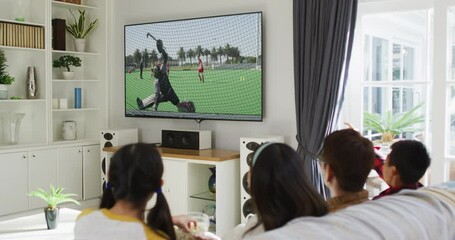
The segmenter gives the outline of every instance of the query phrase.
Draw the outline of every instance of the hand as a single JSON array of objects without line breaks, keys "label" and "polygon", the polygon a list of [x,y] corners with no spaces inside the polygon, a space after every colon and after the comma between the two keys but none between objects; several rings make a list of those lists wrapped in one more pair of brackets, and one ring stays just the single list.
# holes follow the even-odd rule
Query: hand
[{"label": "hand", "polygon": [[184,215],[179,215],[181,216],[173,216],[172,219],[173,224],[177,226],[185,232],[189,232],[192,225],[194,228],[197,224],[195,220],[190,218],[189,217]]}]

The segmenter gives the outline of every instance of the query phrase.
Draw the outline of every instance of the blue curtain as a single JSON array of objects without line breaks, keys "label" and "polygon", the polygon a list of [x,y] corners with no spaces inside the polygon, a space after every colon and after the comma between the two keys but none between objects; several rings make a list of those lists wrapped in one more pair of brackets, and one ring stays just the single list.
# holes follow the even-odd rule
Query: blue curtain
[{"label": "blue curtain", "polygon": [[298,152],[305,161],[305,170],[315,187],[325,198],[329,195],[324,185],[319,165],[316,160],[321,150],[325,136],[333,130],[339,115],[339,110],[343,102],[344,91],[350,59],[357,11],[358,0],[293,0],[294,53],[294,72],[297,130]]}]

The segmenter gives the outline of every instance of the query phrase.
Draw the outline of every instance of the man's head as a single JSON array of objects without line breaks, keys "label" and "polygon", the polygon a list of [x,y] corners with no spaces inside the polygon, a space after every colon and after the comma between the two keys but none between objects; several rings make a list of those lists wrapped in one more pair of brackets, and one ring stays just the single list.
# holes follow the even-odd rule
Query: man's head
[{"label": "man's head", "polygon": [[325,184],[329,186],[335,182],[340,190],[347,192],[357,192],[362,190],[368,175],[374,164],[374,160],[375,156],[373,146],[370,140],[366,139],[353,129],[343,129],[332,133],[327,136],[324,141],[323,152],[320,159],[323,163],[324,175]]},{"label": "man's head", "polygon": [[158,39],[156,42],[157,50],[158,48],[159,53],[161,53],[165,50],[164,49],[163,43],[161,39]]},{"label": "man's head", "polygon": [[417,183],[424,174],[429,166],[431,161],[425,146],[421,142],[412,140],[403,140],[395,143],[391,146],[391,151],[386,160],[383,171],[384,179],[390,186],[394,187],[406,184],[412,184]]}]

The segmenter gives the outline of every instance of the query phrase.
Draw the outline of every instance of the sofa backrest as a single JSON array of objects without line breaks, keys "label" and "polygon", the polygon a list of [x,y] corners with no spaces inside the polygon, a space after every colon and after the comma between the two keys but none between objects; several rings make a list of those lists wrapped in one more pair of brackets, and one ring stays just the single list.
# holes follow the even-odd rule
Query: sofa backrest
[{"label": "sofa backrest", "polygon": [[417,190],[404,190],[397,194],[350,207],[322,217],[304,217],[293,220],[281,228],[266,232],[246,239],[350,239],[393,239],[414,240],[418,239],[439,240],[455,240],[455,188],[428,187]]}]

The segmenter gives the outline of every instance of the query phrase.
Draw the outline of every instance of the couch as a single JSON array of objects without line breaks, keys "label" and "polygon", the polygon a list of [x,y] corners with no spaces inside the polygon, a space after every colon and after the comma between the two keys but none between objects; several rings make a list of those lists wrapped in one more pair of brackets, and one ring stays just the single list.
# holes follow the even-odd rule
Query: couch
[{"label": "couch", "polygon": [[257,235],[252,236],[246,239],[350,239],[365,239],[372,240],[376,239],[411,240],[423,239],[428,240],[455,240],[455,182],[448,182],[435,187],[422,188],[418,190],[404,190],[394,195],[350,207],[322,217],[303,217],[292,220],[283,227]]}]

